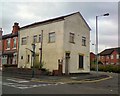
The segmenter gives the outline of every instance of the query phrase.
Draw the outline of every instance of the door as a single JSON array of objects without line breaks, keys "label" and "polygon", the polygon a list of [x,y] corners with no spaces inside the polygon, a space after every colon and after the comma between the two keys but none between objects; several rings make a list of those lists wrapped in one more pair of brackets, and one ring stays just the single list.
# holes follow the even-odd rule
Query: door
[{"label": "door", "polygon": [[84,63],[83,55],[79,55],[79,68],[83,68],[83,61]]},{"label": "door", "polygon": [[65,62],[66,60],[65,65],[65,74],[68,75],[69,73],[69,65],[70,57],[70,53],[66,53],[66,57],[65,55],[66,58]]}]

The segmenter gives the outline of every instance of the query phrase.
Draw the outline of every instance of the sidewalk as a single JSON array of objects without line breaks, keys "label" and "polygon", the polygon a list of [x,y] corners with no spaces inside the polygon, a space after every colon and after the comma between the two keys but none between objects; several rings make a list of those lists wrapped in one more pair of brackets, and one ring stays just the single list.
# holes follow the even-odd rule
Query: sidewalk
[{"label": "sidewalk", "polygon": [[109,74],[111,73],[102,72],[98,72],[98,75],[97,72],[93,71],[92,71],[88,74],[82,74],[84,73],[80,74],[73,74],[69,75],[55,76],[41,75],[35,75],[33,79],[31,74],[25,75],[26,74],[21,74],[11,73],[13,74],[9,73],[3,72],[3,76],[11,77],[16,78],[24,79],[33,81],[34,82],[42,82],[57,83],[61,83],[59,82],[66,83],[80,83],[93,82],[97,82],[105,80],[112,78],[113,77]]},{"label": "sidewalk", "polygon": [[110,75],[107,75],[103,73],[100,73],[96,74],[96,72],[90,72],[90,74],[80,74],[72,75],[64,76],[66,75],[60,76],[41,76],[38,78],[32,78],[31,81],[40,82],[46,82],[53,83],[57,82],[68,83],[80,83],[93,82],[97,82],[105,80],[112,78]]}]

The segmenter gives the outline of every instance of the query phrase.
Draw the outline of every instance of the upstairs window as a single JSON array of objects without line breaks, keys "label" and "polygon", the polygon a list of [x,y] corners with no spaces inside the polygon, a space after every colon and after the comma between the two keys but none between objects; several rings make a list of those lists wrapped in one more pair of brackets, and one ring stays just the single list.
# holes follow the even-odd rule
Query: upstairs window
[{"label": "upstairs window", "polygon": [[27,37],[23,37],[21,43],[22,41],[22,45],[26,45],[27,43]]},{"label": "upstairs window", "polygon": [[104,59],[104,56],[101,56],[101,59]]},{"label": "upstairs window", "polygon": [[42,40],[42,36],[40,34],[39,36],[39,42],[43,41]]},{"label": "upstairs window", "polygon": [[74,43],[75,34],[74,33],[70,33],[70,43]]},{"label": "upstairs window", "polygon": [[13,48],[16,48],[16,38],[13,38]]},{"label": "upstairs window", "polygon": [[82,35],[82,46],[86,46],[86,37],[83,37]]},{"label": "upstairs window", "polygon": [[53,33],[49,33],[49,43],[51,43],[55,42],[55,32],[51,32]]},{"label": "upstairs window", "polygon": [[109,59],[109,56],[107,56],[107,59]]},{"label": "upstairs window", "polygon": [[34,36],[33,37],[33,43],[37,43],[37,35],[36,35]]},{"label": "upstairs window", "polygon": [[10,39],[7,39],[7,48],[10,48]]},{"label": "upstairs window", "polygon": [[115,56],[111,55],[111,59],[114,59],[114,57]]},{"label": "upstairs window", "polygon": [[119,54],[117,54],[116,57],[116,59],[119,59]]}]

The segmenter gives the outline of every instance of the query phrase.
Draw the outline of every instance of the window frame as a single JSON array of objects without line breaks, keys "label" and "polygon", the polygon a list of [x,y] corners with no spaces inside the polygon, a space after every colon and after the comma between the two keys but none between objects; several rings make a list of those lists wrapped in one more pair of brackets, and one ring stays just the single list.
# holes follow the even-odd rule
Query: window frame
[{"label": "window frame", "polygon": [[26,45],[27,43],[27,37],[22,37],[21,40],[21,45]]},{"label": "window frame", "polygon": [[114,55],[112,53],[111,58],[112,59],[114,59]]},{"label": "window frame", "polygon": [[42,42],[42,36],[43,35],[39,34],[39,42]]},{"label": "window frame", "polygon": [[[11,40],[12,39],[8,38],[6,43],[7,43],[6,49],[10,49],[10,44]],[[8,43],[9,40],[9,44]],[[9,47],[7,46],[9,45]]]},{"label": "window frame", "polygon": [[119,59],[119,54],[116,54],[116,59]]},{"label": "window frame", "polygon": [[33,43],[37,43],[37,35],[34,35],[33,38]]},{"label": "window frame", "polygon": [[[50,32],[49,35],[49,41],[47,42],[51,43],[55,43],[56,39],[56,35],[55,32]],[[51,36],[52,34],[53,36]],[[53,35],[53,34],[54,34],[55,35]],[[54,39],[53,40],[53,38],[54,38]]]},{"label": "window frame", "polygon": [[70,32],[69,35],[69,42],[71,43],[75,43],[75,33]]},{"label": "window frame", "polygon": [[82,46],[86,46],[86,37],[84,36],[82,36]]},{"label": "window frame", "polygon": [[[17,46],[17,41],[15,36],[13,39],[13,48],[16,48]],[[15,43],[15,44],[14,45],[14,43]]]}]

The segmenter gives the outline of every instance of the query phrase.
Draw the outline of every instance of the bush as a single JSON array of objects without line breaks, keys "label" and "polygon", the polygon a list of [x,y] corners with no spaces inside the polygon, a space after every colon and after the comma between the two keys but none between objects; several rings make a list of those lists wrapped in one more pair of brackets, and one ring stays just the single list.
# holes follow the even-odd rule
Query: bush
[{"label": "bush", "polygon": [[[101,71],[108,72],[120,73],[120,65],[100,65],[99,63],[98,67],[99,69],[97,70]],[[94,71],[96,70],[96,65],[91,65],[91,70],[95,70]]]}]

